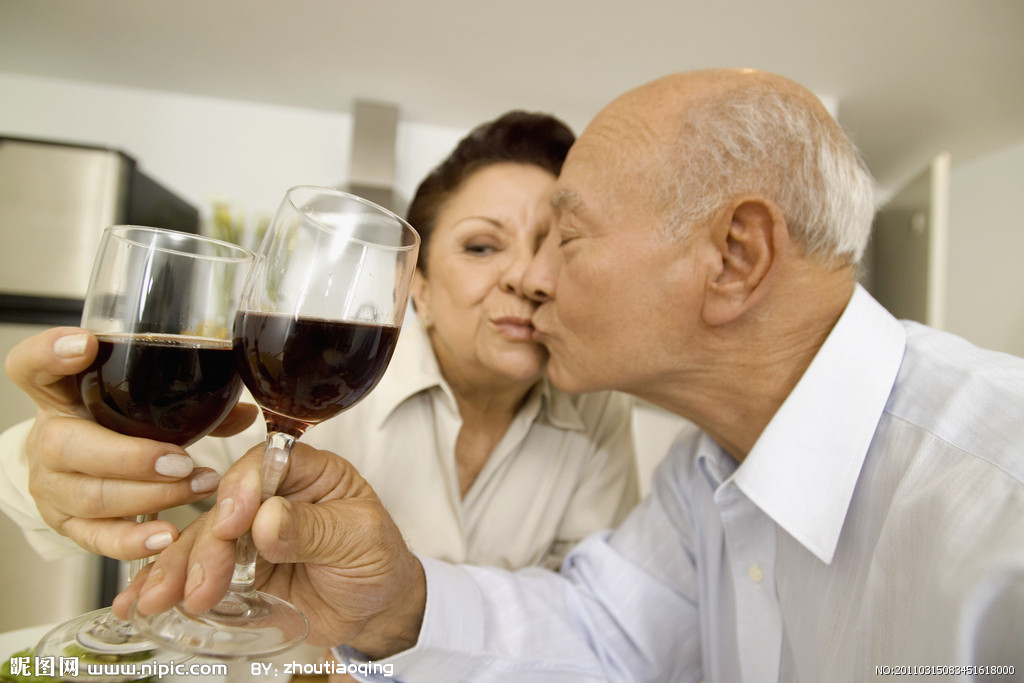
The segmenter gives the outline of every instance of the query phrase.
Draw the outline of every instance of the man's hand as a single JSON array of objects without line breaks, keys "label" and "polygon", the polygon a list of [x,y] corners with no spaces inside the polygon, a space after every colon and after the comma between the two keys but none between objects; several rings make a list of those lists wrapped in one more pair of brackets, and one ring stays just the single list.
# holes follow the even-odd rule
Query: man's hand
[{"label": "man's hand", "polygon": [[[98,344],[94,335],[80,328],[51,328],[16,345],[7,356],[5,366],[13,381],[33,399],[39,409],[27,440],[30,491],[43,518],[53,528],[89,551],[120,559],[133,559],[148,556],[171,543],[179,534],[173,524],[164,520],[137,525],[131,518],[208,498],[219,483],[219,475],[210,468],[196,468],[184,449],[174,445],[125,436],[94,423],[78,396],[75,375],[88,367],[96,355]],[[215,433],[223,436],[242,430],[258,415],[255,406],[240,404]]]},{"label": "man's hand", "polygon": [[114,611],[123,617],[133,601],[142,615],[163,611],[182,601],[186,611],[197,613],[213,607],[226,592],[233,570],[235,540],[251,526],[253,540],[263,560],[257,575],[258,588],[291,602],[309,619],[311,629],[309,643],[326,647],[346,643],[375,659],[409,648],[417,641],[427,594],[422,566],[406,546],[400,532],[369,485],[350,464],[338,456],[299,443],[292,452],[289,470],[276,495],[260,505],[259,469],[264,447],[253,448],[227,472],[220,485],[217,506],[184,531],[114,602]]}]

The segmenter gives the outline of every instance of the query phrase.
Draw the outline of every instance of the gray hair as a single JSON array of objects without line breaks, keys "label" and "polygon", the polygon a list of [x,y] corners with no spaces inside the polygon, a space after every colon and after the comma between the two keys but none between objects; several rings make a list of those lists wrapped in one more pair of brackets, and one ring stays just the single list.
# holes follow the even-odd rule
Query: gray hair
[{"label": "gray hair", "polygon": [[664,160],[667,181],[662,182],[656,199],[667,214],[666,231],[684,236],[692,224],[705,222],[732,198],[745,193],[758,193],[775,202],[784,214],[791,235],[809,257],[825,262],[858,263],[868,243],[875,206],[873,180],[857,149],[832,117],[787,92],[775,89],[739,87],[688,108],[677,143]]}]

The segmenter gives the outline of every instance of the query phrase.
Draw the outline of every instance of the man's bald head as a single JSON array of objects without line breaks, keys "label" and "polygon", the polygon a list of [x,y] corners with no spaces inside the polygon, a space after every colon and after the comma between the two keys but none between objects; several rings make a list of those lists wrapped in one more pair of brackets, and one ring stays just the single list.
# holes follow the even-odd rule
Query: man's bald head
[{"label": "man's bald head", "polygon": [[619,138],[624,162],[633,164],[665,217],[666,230],[685,232],[688,225],[705,220],[731,198],[743,194],[760,194],[780,206],[794,240],[811,256],[822,261],[849,264],[858,262],[866,246],[874,210],[873,182],[856,149],[816,95],[794,81],[776,74],[748,69],[711,69],[671,74],[623,94],[604,109],[581,136],[581,144],[588,144],[587,135],[608,141]]}]

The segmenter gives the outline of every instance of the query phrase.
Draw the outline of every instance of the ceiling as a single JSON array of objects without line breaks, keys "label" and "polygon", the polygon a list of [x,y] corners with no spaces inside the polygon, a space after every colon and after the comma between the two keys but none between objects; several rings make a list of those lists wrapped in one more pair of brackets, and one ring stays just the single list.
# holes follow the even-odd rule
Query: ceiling
[{"label": "ceiling", "polygon": [[712,66],[753,67],[788,75],[836,104],[839,118],[854,137],[883,188],[901,184],[941,151],[951,151],[955,164],[1024,140],[1024,0],[1003,0],[375,0],[0,0],[0,71],[346,112],[355,98],[396,102],[405,120],[466,128],[513,107],[555,112],[578,130],[608,101],[623,91],[669,72]]}]

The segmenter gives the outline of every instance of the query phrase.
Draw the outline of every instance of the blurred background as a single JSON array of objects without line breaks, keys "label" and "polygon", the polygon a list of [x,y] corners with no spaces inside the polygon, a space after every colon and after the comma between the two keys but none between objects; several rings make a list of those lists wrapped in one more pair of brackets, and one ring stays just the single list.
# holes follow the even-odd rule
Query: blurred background
[{"label": "blurred background", "polygon": [[[101,226],[157,213],[180,228],[219,232],[251,243],[289,186],[305,183],[349,188],[402,211],[420,178],[473,126],[514,107],[551,112],[579,131],[603,105],[625,90],[673,71],[714,66],[754,67],[787,75],[817,93],[860,147],[878,183],[879,216],[863,280],[894,313],[952,331],[981,345],[1024,356],[1024,215],[1015,205],[1024,185],[1024,7],[1020,0],[776,0],[633,0],[416,1],[412,0],[0,0],[0,279],[0,351],[62,316],[75,319],[74,301],[83,291]],[[0,525],[5,554],[3,580],[57,584],[48,577],[92,572],[86,559],[35,564],[17,532]],[[643,481],[684,422],[650,406],[637,405],[638,450]],[[34,414],[3,376],[0,388],[0,429]],[[3,610],[1,629],[65,617],[29,604]],[[73,614],[81,610],[64,596],[52,600]],[[53,215],[55,194],[74,196]]]}]

